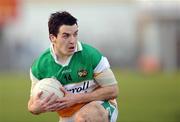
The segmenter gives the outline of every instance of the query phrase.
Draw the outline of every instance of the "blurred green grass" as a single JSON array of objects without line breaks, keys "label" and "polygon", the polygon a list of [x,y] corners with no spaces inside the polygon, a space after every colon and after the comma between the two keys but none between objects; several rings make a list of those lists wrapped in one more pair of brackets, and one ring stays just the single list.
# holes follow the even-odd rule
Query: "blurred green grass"
[{"label": "blurred green grass", "polygon": [[[118,122],[180,122],[180,72],[172,73],[158,73],[146,75],[144,74],[134,72],[114,70],[117,79],[119,83],[120,92],[118,97],[119,111]],[[38,115],[40,116],[33,115],[27,111],[27,102],[29,97],[30,85],[30,81],[28,75],[9,73],[0,73],[0,122],[58,122],[58,117],[56,113],[49,113]]]}]

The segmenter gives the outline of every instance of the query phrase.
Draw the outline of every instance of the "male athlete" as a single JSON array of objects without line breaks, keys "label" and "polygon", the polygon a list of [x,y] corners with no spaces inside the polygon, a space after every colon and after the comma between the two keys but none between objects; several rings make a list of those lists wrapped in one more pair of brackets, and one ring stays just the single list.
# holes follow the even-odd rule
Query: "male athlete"
[{"label": "male athlete", "polygon": [[28,103],[28,109],[31,113],[36,114],[47,112],[58,112],[61,122],[116,122],[118,111],[117,104],[115,99],[118,94],[118,87],[117,82],[112,71],[111,71],[109,63],[106,57],[102,56],[100,52],[94,48],[77,40],[78,32],[78,28],[77,19],[68,12],[64,11],[62,12],[58,12],[51,14],[48,24],[49,30],[49,38],[51,42],[50,48],[46,50],[43,54],[36,59],[32,65],[30,72],[31,82],[32,80],[31,92],[36,83],[40,80],[44,78],[55,78],[64,86],[59,89],[65,93],[65,97],[61,98],[57,98],[53,93],[43,100],[40,100],[40,96],[44,93],[40,92],[37,96],[31,96]]}]

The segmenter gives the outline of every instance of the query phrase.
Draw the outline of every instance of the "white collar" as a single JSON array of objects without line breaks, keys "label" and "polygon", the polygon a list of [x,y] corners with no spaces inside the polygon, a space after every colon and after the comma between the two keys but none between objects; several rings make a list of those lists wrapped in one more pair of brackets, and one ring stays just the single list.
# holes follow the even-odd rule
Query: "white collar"
[{"label": "white collar", "polygon": [[[56,55],[52,44],[51,42],[50,48],[50,52],[56,63],[62,65],[63,66],[67,66],[69,63],[71,59],[74,54],[72,54],[72,55],[68,57],[67,61],[63,64],[62,63],[58,61],[57,55]],[[83,47],[82,49],[82,45],[78,40],[77,43],[76,48],[74,53],[79,52],[77,51],[82,51]]]}]

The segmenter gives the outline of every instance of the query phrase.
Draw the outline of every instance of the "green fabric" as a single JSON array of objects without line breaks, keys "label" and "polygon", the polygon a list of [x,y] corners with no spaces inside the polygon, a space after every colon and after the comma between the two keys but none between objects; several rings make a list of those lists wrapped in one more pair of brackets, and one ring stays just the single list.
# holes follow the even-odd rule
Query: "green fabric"
[{"label": "green fabric", "polygon": [[62,85],[68,85],[66,84],[77,83],[86,80],[92,80],[93,78],[93,71],[99,63],[101,59],[102,56],[100,52],[94,48],[86,44],[82,44],[82,46],[83,50],[81,51],[76,52],[72,57],[69,63],[69,65],[63,67],[62,65],[56,63],[52,55],[51,54],[50,49],[47,49],[40,57],[35,60],[31,68],[32,73],[36,78],[40,80],[44,78],[54,77],[55,78],[60,81]]},{"label": "green fabric", "polygon": [[114,112],[115,108],[115,106],[111,105],[108,101],[104,101],[102,104],[103,107],[108,111],[109,115],[109,119],[111,120],[112,114]]}]

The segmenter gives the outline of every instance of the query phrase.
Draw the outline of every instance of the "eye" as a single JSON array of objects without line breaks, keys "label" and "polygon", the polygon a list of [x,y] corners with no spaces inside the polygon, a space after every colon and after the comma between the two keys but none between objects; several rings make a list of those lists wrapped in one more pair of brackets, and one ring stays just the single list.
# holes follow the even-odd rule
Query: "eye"
[{"label": "eye", "polygon": [[63,34],[62,38],[63,37],[65,39],[66,39],[71,35],[69,34]]},{"label": "eye", "polygon": [[72,35],[75,37],[77,37],[78,33],[79,32],[76,32]]}]

